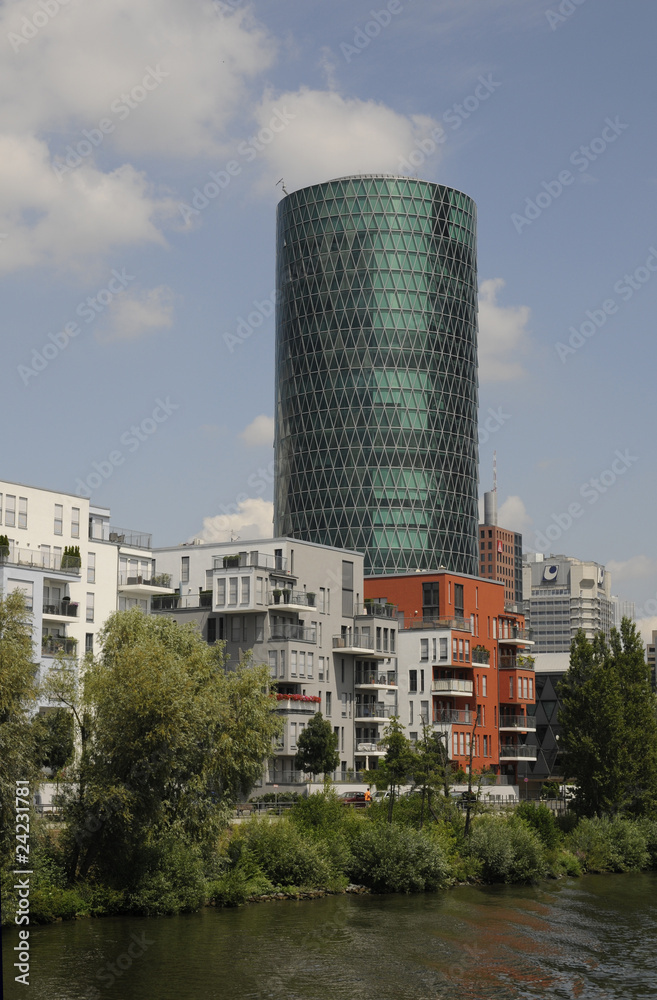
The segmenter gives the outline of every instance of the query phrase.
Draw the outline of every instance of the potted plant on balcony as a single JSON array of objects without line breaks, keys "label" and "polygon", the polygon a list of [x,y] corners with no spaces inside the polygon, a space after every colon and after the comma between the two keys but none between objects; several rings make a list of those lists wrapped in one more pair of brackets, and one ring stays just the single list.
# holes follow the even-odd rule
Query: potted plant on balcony
[{"label": "potted plant on balcony", "polygon": [[239,554],[232,555],[227,555],[223,557],[223,568],[235,568],[239,566]]},{"label": "potted plant on balcony", "polygon": [[79,546],[65,546],[63,554],[61,558],[61,569],[79,569],[81,566],[81,559]]},{"label": "potted plant on balcony", "polygon": [[285,589],[282,591],[283,601],[286,605],[290,603],[291,596],[291,592],[289,589]]},{"label": "potted plant on balcony", "polygon": [[272,594],[274,601],[275,604],[279,604],[282,593],[282,592],[279,588],[272,590]]},{"label": "potted plant on balcony", "polygon": [[315,606],[315,599],[316,595],[315,592],[307,592],[306,596],[308,602],[308,606],[313,607]]},{"label": "potted plant on balcony", "polygon": [[8,558],[9,554],[9,540],[7,535],[0,535],[0,562],[4,561]]}]

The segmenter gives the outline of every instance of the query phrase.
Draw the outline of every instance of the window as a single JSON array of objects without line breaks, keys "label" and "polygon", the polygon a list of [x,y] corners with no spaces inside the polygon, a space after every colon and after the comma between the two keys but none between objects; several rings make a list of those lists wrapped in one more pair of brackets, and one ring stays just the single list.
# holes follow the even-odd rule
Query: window
[{"label": "window", "polygon": [[93,633],[85,633],[85,653],[93,653]]},{"label": "window", "polygon": [[482,696],[485,697],[487,696],[487,678],[484,674],[482,677]]},{"label": "window", "polygon": [[422,613],[424,618],[437,618],[439,615],[439,582],[427,583],[422,585]]},{"label": "window", "polygon": [[314,656],[313,652],[307,652],[307,678],[313,678],[314,660]]},{"label": "window", "polygon": [[305,651],[300,651],[298,655],[298,672],[300,677],[305,677],[306,659],[306,655]]},{"label": "window", "polygon": [[285,650],[280,650],[279,663],[279,674],[280,678],[284,678],[285,676],[286,654]]},{"label": "window", "polygon": [[533,680],[531,677],[529,680],[529,701],[533,702],[534,698],[533,687]]},{"label": "window", "polygon": [[86,622],[94,622],[94,593],[87,593],[86,598]]},{"label": "window", "polygon": [[79,538],[80,522],[80,508],[73,507],[71,511],[71,536],[74,538]]},{"label": "window", "polygon": [[324,656],[318,656],[318,679],[323,682],[324,676]]},{"label": "window", "polygon": [[225,579],[217,579],[217,602],[218,606],[224,606],[226,602],[226,583]]},{"label": "window", "polygon": [[326,588],[319,588],[319,609],[320,613],[325,613],[326,609]]},{"label": "window", "polygon": [[440,648],[440,659],[445,661],[448,657],[448,642],[447,638],[440,638],[439,642]]},{"label": "window", "polygon": [[384,627],[383,632],[383,651],[388,653],[389,649],[389,629]]},{"label": "window", "polygon": [[345,731],[344,727],[341,727],[341,751],[344,752],[345,748]]},{"label": "window", "polygon": [[332,713],[332,697],[331,692],[327,691],[325,697],[325,714],[329,717]]},{"label": "window", "polygon": [[239,578],[229,578],[229,595],[228,602],[229,606],[232,605],[237,605],[238,597],[238,590]]},{"label": "window", "polygon": [[454,606],[455,616],[462,618],[464,617],[464,588],[463,584],[455,584],[454,589]]},{"label": "window", "polygon": [[465,755],[465,735],[462,731],[459,735],[459,739],[460,755]]},{"label": "window", "polygon": [[465,661],[468,662],[470,661],[470,644],[469,640],[465,640]]},{"label": "window", "polygon": [[343,561],[342,564],[342,615],[346,617],[353,617],[353,562]]},{"label": "window", "polygon": [[263,604],[263,577],[256,577],[256,604]]},{"label": "window", "polygon": [[395,636],[396,634],[394,629],[390,629],[390,652],[394,654],[396,650],[395,647],[395,641],[396,643]]},{"label": "window", "polygon": [[464,661],[464,642],[461,638],[459,641],[458,639],[459,653],[459,661],[462,662]]},{"label": "window", "polygon": [[425,726],[429,724],[429,701],[421,701],[421,723]]},{"label": "window", "polygon": [[181,559],[181,583],[189,583],[189,570],[190,556],[182,556]]},{"label": "window", "polygon": [[341,713],[343,718],[347,718],[347,693],[343,692],[341,696]]},{"label": "window", "polygon": [[528,700],[528,680],[525,676],[523,679],[523,698],[525,701]]},{"label": "window", "polygon": [[242,577],[241,580],[241,605],[249,605],[250,601],[250,577]]},{"label": "window", "polygon": [[455,757],[458,755],[458,734],[454,732],[453,735],[453,751],[452,756]]},{"label": "window", "polygon": [[294,722],[290,722],[290,746],[293,750],[297,745],[297,724]]},{"label": "window", "polygon": [[420,641],[420,661],[428,661],[429,655],[429,642],[428,638],[421,638]]},{"label": "window", "polygon": [[278,651],[274,650],[269,650],[269,659],[270,675],[273,679],[277,677],[278,663]]},{"label": "window", "polygon": [[27,505],[28,503],[27,498],[19,497],[18,506],[18,529],[27,529]]},{"label": "window", "polygon": [[424,691],[424,678],[425,672],[422,668],[422,670],[420,670],[420,692],[423,693]]},{"label": "window", "polygon": [[409,725],[413,725],[413,702],[409,700]]},{"label": "window", "polygon": [[[381,627],[376,627],[376,650],[381,652],[381,641],[382,631]],[[365,630],[362,631],[365,632]]]},{"label": "window", "polygon": [[412,693],[417,693],[417,670],[409,670],[409,691]]},{"label": "window", "polygon": [[512,699],[514,698],[514,691],[513,676],[509,676],[509,698]]},{"label": "window", "polygon": [[87,559],[87,583],[91,584],[95,583],[95,553],[89,552]]},{"label": "window", "polygon": [[11,527],[15,526],[16,502],[16,495],[6,495],[5,516],[5,525]]},{"label": "window", "polygon": [[207,623],[206,640],[208,644],[212,644],[216,642],[217,632],[217,619],[214,617],[209,617]]},{"label": "window", "polygon": [[290,674],[292,678],[297,676],[297,650],[290,650]]}]

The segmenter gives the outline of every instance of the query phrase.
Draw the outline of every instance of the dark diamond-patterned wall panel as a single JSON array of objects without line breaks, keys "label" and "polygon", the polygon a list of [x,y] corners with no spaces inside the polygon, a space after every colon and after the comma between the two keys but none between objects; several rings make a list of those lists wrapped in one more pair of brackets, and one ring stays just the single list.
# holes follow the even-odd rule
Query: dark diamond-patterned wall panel
[{"label": "dark diamond-patterned wall panel", "polygon": [[364,551],[366,574],[444,567],[473,575],[478,573],[476,208],[471,198],[450,188],[413,179],[376,175],[344,178],[293,192],[279,204],[277,219],[277,377],[275,534]]}]

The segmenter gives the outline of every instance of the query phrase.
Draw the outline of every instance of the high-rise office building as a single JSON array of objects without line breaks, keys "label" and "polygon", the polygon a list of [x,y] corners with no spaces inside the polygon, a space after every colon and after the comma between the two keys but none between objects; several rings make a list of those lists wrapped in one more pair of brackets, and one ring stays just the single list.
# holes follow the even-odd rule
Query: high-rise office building
[{"label": "high-rise office building", "polygon": [[578,630],[582,630],[591,641],[598,632],[603,632],[608,638],[614,622],[614,608],[611,596],[611,577],[600,564],[563,555],[544,556],[539,553],[526,554],[523,569],[523,592],[528,626],[532,629],[536,653],[553,653],[568,652]]},{"label": "high-rise office building", "polygon": [[505,589],[505,600],[521,607],[523,599],[523,587],[522,534],[498,526],[497,509],[497,491],[493,490],[484,494],[484,521],[479,528],[480,563],[479,568],[480,576],[503,582]]},{"label": "high-rise office building", "polygon": [[278,208],[277,225],[276,465],[275,534],[365,552],[365,573],[444,568],[473,575],[478,572],[477,443],[477,348],[476,209],[473,200],[456,190],[408,177],[363,174],[311,186],[285,196]]}]

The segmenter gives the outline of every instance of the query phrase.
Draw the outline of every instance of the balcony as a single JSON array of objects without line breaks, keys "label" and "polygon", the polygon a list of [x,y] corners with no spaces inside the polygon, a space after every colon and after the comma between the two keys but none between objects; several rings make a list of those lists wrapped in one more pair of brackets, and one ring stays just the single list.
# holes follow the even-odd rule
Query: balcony
[{"label": "balcony", "polygon": [[110,527],[109,536],[109,541],[114,542],[124,547],[150,549],[152,540],[152,534],[114,527]]},{"label": "balcony", "polygon": [[42,639],[42,647],[41,651],[43,656],[54,656],[59,653],[63,653],[67,655],[74,655],[77,647],[77,640],[72,638],[57,637],[49,636]]},{"label": "balcony", "polygon": [[393,604],[366,600],[363,604],[354,606],[354,617],[377,617],[384,618],[397,622],[397,606]]},{"label": "balcony", "polygon": [[213,557],[213,570],[229,570],[251,568],[265,569],[277,574],[293,577],[295,575],[287,570],[288,562],[286,557],[255,551],[244,551],[227,555]]},{"label": "balcony", "polygon": [[376,671],[369,672],[363,671],[357,671],[355,681],[355,688],[375,690],[376,689],[397,689],[397,677],[395,671],[377,673]]},{"label": "balcony", "polygon": [[382,659],[390,654],[375,651],[375,641],[368,631],[356,629],[349,629],[346,633],[339,635],[333,637],[332,643],[334,652],[339,652],[361,656]]},{"label": "balcony", "polygon": [[442,678],[432,680],[431,691],[435,694],[441,694],[447,696],[456,696],[473,695],[473,682],[469,680],[464,680],[453,678]]},{"label": "balcony", "polygon": [[508,630],[507,634],[498,636],[498,640],[500,644],[515,645],[535,645],[531,638],[531,630],[516,627]]},{"label": "balcony", "polygon": [[271,629],[270,641],[288,641],[293,640],[316,644],[317,638],[317,630],[314,628],[309,628],[294,624],[287,623],[273,625]]},{"label": "balcony", "polygon": [[130,576],[124,573],[119,573],[118,589],[119,593],[136,597],[144,597],[167,594],[171,593],[171,587],[162,585],[162,577]]},{"label": "balcony", "polygon": [[499,758],[501,763],[503,761],[537,760],[537,748],[525,745],[509,744],[500,746]]},{"label": "balcony", "polygon": [[512,655],[501,654],[499,658],[499,668],[502,669],[531,671],[535,670],[533,658],[527,657],[519,657]]},{"label": "balcony", "polygon": [[316,696],[312,696],[293,694],[277,693],[276,698],[277,702],[276,711],[280,713],[306,715],[313,715],[320,709],[321,699]]},{"label": "balcony", "polygon": [[474,649],[472,652],[472,663],[480,666],[484,666],[488,667],[490,664],[490,652],[487,650],[480,650]]},{"label": "balcony", "polygon": [[270,605],[270,610],[293,611],[305,612],[309,609],[316,610],[315,596],[315,592],[298,592],[287,590],[275,591],[270,593],[268,604]]},{"label": "balcony", "polygon": [[510,730],[514,731],[533,732],[536,730],[536,721],[534,717],[519,715],[521,716],[501,716],[499,720],[499,727],[500,731]]},{"label": "balcony", "polygon": [[354,709],[354,719],[356,723],[366,722],[370,723],[373,722],[382,723],[395,714],[395,710],[391,707],[385,706],[381,704],[363,704],[356,702]]},{"label": "balcony", "polygon": [[420,618],[404,619],[403,629],[451,629],[466,632],[472,635],[472,628],[470,620],[458,617],[434,617],[432,618],[424,617]]},{"label": "balcony", "polygon": [[381,741],[376,741],[374,742],[358,742],[355,751],[355,755],[378,756],[380,757],[385,755],[387,751],[387,747],[383,745]]},{"label": "balcony", "polygon": [[68,619],[78,617],[79,607],[78,603],[66,599],[60,602],[49,603],[43,605],[43,616],[48,618],[55,619],[63,618]]},{"label": "balcony", "polygon": [[446,709],[440,710],[434,712],[433,721],[433,725],[453,725],[453,724],[473,726],[477,718],[476,713],[470,711]]}]

